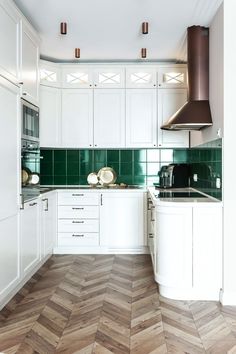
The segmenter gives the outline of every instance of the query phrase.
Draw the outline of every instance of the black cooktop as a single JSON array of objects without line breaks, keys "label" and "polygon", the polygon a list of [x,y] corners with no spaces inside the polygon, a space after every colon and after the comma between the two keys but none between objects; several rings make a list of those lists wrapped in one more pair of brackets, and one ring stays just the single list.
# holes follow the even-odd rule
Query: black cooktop
[{"label": "black cooktop", "polygon": [[181,191],[175,191],[168,190],[164,191],[158,191],[158,193],[156,195],[157,198],[206,198],[206,196],[200,193],[196,192],[189,191],[185,191],[179,192]]}]

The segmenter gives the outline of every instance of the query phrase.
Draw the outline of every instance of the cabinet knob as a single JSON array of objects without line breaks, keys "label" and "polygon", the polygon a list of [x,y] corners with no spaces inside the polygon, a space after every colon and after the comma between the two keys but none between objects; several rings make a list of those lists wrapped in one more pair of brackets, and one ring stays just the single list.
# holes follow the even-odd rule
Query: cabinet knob
[{"label": "cabinet knob", "polygon": [[27,95],[27,93],[25,92],[23,92],[22,95]]},{"label": "cabinet knob", "polygon": [[93,85],[96,87],[97,87],[97,84]]},{"label": "cabinet knob", "polygon": [[161,87],[161,84],[157,85],[160,87]]},{"label": "cabinet knob", "polygon": [[92,87],[92,84],[88,85],[91,87]]},{"label": "cabinet knob", "polygon": [[156,87],[156,84],[152,85],[155,87]]}]

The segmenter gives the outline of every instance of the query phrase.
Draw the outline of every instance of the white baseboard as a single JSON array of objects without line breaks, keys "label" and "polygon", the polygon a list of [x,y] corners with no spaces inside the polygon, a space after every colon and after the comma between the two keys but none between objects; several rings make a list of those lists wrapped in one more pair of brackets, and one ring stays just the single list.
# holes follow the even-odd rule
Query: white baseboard
[{"label": "white baseboard", "polygon": [[149,254],[149,251],[147,246],[142,247],[133,249],[116,249],[97,247],[76,247],[72,246],[74,247],[57,247],[53,249],[53,254],[104,254]]}]

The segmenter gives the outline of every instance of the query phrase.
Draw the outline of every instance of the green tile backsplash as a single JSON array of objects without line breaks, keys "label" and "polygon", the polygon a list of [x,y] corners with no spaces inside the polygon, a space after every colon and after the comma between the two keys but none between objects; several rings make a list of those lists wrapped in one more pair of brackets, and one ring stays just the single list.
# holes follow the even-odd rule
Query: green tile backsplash
[{"label": "green tile backsplash", "polygon": [[[153,185],[153,183],[159,183],[158,173],[162,165],[173,163],[190,163],[191,167],[191,172],[190,185],[220,199],[221,197],[221,190],[216,190],[216,177],[222,178],[222,155],[221,140],[219,140],[196,148],[188,149],[146,149],[124,150],[86,150],[46,149],[41,149],[41,154],[43,158],[41,161],[41,185],[79,185],[87,184],[87,175],[91,172],[96,171],[105,166],[113,167],[117,174],[117,183],[135,184],[142,185]],[[198,182],[193,182],[193,176],[196,172],[198,176]]]},{"label": "green tile backsplash", "polygon": [[118,177],[117,182],[131,184],[148,185],[159,182],[158,172],[160,168],[161,164],[167,164],[175,162],[187,162],[187,157],[186,150],[160,149],[146,149],[124,150],[63,150],[50,150],[42,149],[41,154],[43,158],[41,162],[41,185],[61,184],[72,185],[83,184],[87,184],[87,175],[91,172],[96,171],[105,166],[112,167],[116,172]]}]

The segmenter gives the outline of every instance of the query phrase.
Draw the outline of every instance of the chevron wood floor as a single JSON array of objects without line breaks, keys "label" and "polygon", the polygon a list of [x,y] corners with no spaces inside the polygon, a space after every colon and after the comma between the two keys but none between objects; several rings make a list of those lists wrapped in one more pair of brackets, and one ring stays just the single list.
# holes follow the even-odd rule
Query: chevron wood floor
[{"label": "chevron wood floor", "polygon": [[230,307],[221,307],[217,302],[193,302],[175,301],[163,298],[158,295],[157,286],[153,279],[151,259],[148,255],[65,255],[63,256],[53,256],[31,279],[0,313],[0,353],[41,354],[61,353],[70,354],[74,353],[81,354],[107,354],[111,353],[124,354],[156,354],[175,353],[196,354],[200,353],[225,354],[236,354],[236,308]]}]

